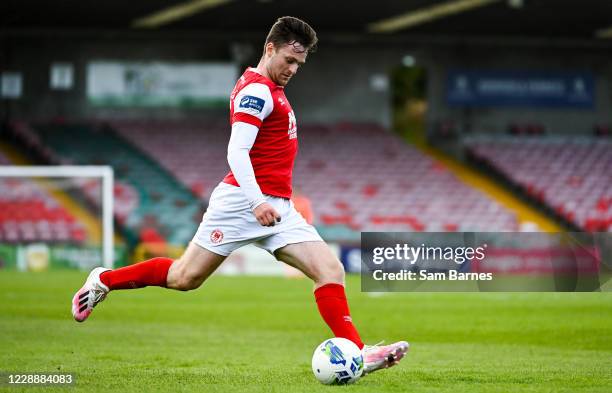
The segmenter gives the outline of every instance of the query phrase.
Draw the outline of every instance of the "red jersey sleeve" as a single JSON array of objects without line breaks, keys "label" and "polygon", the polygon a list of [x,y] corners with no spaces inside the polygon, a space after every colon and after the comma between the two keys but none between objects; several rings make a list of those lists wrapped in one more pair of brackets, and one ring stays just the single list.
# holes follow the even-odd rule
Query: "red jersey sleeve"
[{"label": "red jersey sleeve", "polygon": [[233,113],[231,123],[238,122],[244,122],[255,126],[259,128],[265,118],[269,116],[273,109],[274,105],[269,87],[261,83],[250,83],[241,90],[234,99],[233,104]]}]

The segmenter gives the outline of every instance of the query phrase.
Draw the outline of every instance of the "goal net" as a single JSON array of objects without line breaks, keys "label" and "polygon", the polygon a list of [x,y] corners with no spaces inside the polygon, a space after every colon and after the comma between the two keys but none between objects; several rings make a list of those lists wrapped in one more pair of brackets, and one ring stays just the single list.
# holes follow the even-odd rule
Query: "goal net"
[{"label": "goal net", "polygon": [[113,267],[118,253],[123,253],[122,249],[114,247],[113,204],[113,169],[107,166],[0,166],[0,266],[15,267],[22,270],[45,270],[52,267],[71,267],[83,269],[89,269],[95,266]]}]

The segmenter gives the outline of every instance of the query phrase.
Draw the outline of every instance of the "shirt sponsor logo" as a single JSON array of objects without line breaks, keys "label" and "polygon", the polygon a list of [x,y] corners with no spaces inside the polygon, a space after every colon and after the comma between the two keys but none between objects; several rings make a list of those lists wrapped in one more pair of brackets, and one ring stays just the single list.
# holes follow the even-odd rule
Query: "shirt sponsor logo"
[{"label": "shirt sponsor logo", "polygon": [[298,138],[297,137],[297,124],[295,115],[293,111],[290,111],[288,114],[289,121],[288,130],[288,134],[289,140]]},{"label": "shirt sponsor logo", "polygon": [[257,97],[251,96],[243,96],[240,101],[239,108],[251,109],[255,111],[256,113],[260,113],[263,109],[265,102],[263,99]]}]

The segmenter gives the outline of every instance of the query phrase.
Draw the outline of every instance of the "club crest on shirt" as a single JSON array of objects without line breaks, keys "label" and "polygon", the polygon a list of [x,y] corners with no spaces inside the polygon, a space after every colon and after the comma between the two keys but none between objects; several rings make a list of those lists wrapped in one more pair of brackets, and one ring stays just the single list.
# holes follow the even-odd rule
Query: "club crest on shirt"
[{"label": "club crest on shirt", "polygon": [[246,95],[240,99],[239,108],[250,109],[254,112],[256,113],[260,113],[263,109],[265,102],[263,99],[257,97]]},{"label": "club crest on shirt", "polygon": [[212,243],[217,244],[221,242],[222,241],[224,236],[222,231],[218,229],[216,229],[211,232],[210,239]]}]

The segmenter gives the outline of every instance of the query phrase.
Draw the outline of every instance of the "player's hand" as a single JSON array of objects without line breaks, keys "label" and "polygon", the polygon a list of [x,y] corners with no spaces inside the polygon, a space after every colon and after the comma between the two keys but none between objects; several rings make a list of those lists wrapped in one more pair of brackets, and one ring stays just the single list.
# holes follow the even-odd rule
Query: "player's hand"
[{"label": "player's hand", "polygon": [[277,211],[268,203],[264,202],[255,208],[253,212],[256,217],[257,221],[263,226],[274,226],[276,222],[280,222],[281,218]]}]

